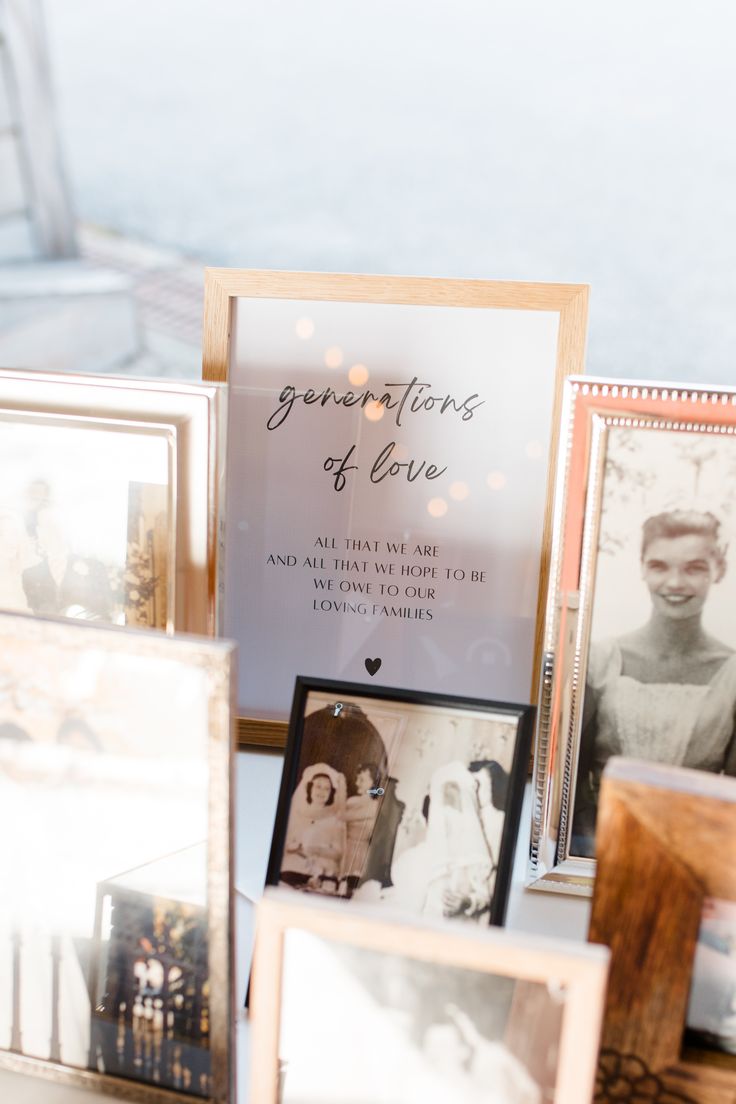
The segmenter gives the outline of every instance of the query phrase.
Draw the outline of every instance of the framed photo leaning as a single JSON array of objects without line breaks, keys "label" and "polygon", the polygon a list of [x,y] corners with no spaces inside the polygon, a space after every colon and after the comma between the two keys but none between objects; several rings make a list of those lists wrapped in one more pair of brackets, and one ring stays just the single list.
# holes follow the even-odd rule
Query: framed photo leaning
[{"label": "framed photo leaning", "polygon": [[293,1104],[305,1100],[339,1101],[343,1104],[438,1104],[450,1101],[492,1101],[497,1104],[590,1104],[593,1085],[608,956],[605,948],[534,939],[497,929],[482,932],[441,922],[414,924],[357,910],[349,911],[269,889],[259,905],[251,1003],[252,1031],[252,1098],[264,1104]]},{"label": "framed photo leaning", "polygon": [[220,429],[225,410],[225,389],[215,385],[71,375],[0,369],[0,536],[0,607],[21,612],[214,635],[217,626],[218,500],[221,476]]},{"label": "framed photo leaning", "polygon": [[299,677],[296,682],[288,742],[266,883],[342,899],[346,905],[360,900],[408,914],[456,918],[481,924],[503,924],[507,901],[533,725],[534,708]]},{"label": "framed photo leaning", "polygon": [[548,465],[554,461],[561,386],[565,374],[582,371],[587,317],[587,286],[211,269],[206,275],[203,378],[229,382],[224,633],[238,640],[242,659],[238,700],[241,740],[283,746],[294,677],[299,673],[368,682],[379,672],[385,684],[481,697],[528,699],[538,666],[541,637],[540,579],[544,591],[549,547]]},{"label": "framed photo leaning", "polygon": [[555,497],[553,550],[546,618],[542,690],[535,756],[535,796],[528,884],[538,888],[590,894],[595,868],[595,830],[602,769],[613,754],[717,773],[736,773],[735,709],[736,705],[736,572],[728,565],[736,531],[736,391],[590,379],[570,379],[565,385],[562,441]]},{"label": "framed photo leaning", "polygon": [[0,870],[5,897],[0,924],[0,1067],[149,1104],[185,1098],[227,1104],[234,1085],[231,887],[232,713],[234,646],[228,642],[5,613],[0,615],[0,653],[3,657],[0,711]]},{"label": "framed photo leaning", "polygon": [[730,1104],[736,1097],[736,878],[733,861],[733,842],[736,837],[736,779],[690,770],[616,758],[604,770],[598,830],[598,867],[588,939],[611,947],[611,959],[596,1100],[647,1100],[654,1104]]}]

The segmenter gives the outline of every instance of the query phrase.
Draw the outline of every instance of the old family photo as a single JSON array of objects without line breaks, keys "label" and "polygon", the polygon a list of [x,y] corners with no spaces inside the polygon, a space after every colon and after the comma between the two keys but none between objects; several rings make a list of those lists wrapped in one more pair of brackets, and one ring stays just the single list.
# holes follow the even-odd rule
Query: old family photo
[{"label": "old family photo", "polygon": [[510,791],[509,780],[520,731],[520,715],[352,695],[346,698],[311,689],[307,694],[296,771],[281,852],[272,856],[270,879],[303,891],[382,902],[411,912],[489,922],[493,914],[494,894]]},{"label": "old family photo", "polygon": [[[279,1050],[283,1104],[315,1100],[345,1104],[369,1100],[376,1104],[442,1104],[493,1100],[495,1104],[547,1104],[554,1099],[565,992],[564,987],[529,981],[328,941],[304,931],[290,930],[285,935],[281,1026]],[[318,1023],[322,1050],[315,1032],[304,1030],[307,1023]]]},{"label": "old family photo", "polygon": [[0,421],[0,458],[8,475],[0,494],[0,608],[28,613],[65,616],[112,623],[166,627],[167,618],[169,508],[168,446],[164,434],[125,433],[56,421],[16,419],[6,414]]},{"label": "old family photo", "polygon": [[736,714],[736,568],[732,564],[736,516],[736,441],[733,435],[718,436],[653,428],[610,427],[607,431],[594,568],[592,612],[575,793],[571,853],[592,857],[601,775],[610,756],[621,755],[709,771],[736,774],[735,718]]}]

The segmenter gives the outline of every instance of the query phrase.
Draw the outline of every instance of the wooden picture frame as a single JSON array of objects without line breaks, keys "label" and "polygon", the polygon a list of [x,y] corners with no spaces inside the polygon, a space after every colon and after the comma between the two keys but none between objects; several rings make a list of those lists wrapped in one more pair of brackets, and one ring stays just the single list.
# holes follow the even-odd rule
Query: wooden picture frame
[{"label": "wooden picture frame", "polygon": [[230,642],[2,612],[0,630],[4,672],[0,734],[0,821],[5,841],[1,865],[8,898],[0,927],[0,1068],[79,1089],[89,1088],[143,1104],[175,1104],[184,1100],[228,1104],[235,1091],[234,926],[232,892],[234,753],[233,699],[235,650]]},{"label": "wooden picture frame", "polygon": [[[368,894],[374,907],[415,914],[451,916],[478,924],[504,924],[534,721],[533,707],[299,677],[296,683],[266,883],[273,886],[288,884],[298,891],[343,897],[346,908]],[[330,791],[324,807],[319,806],[312,787],[319,778]],[[447,840],[461,827],[465,843],[461,857]],[[449,870],[446,877],[436,878],[438,867]]]},{"label": "wooden picture frame", "polygon": [[[294,970],[295,993],[307,960],[294,947],[295,936],[328,954],[351,955],[349,962],[359,968],[358,980],[388,1014],[383,1044],[400,1042],[407,1033],[416,1042],[432,1019],[460,1022],[460,1011],[466,1024],[465,1041],[472,1037],[466,1026],[482,1008],[493,1006],[498,987],[513,987],[511,1006],[494,1034],[515,1062],[521,1062],[538,1089],[522,1099],[545,1099],[557,1104],[589,1104],[593,1084],[608,957],[607,949],[536,938],[494,929],[482,933],[446,924],[411,924],[395,918],[383,921],[367,910],[349,913],[335,905],[303,900],[277,890],[268,890],[259,904],[251,1003],[252,1039],[251,1097],[263,1104],[274,1104],[279,1098],[279,1072],[288,1056],[281,1051],[282,1027],[289,1014],[289,971]],[[331,1099],[352,1100],[347,1086],[338,1097],[340,1075],[355,1068],[337,1045],[330,1051],[330,1025],[314,1014],[300,1019],[301,1053],[310,1052],[324,1075],[324,1087]],[[374,1071],[388,1070],[386,1089],[397,1102],[404,1099],[400,1085],[393,1083],[394,1067],[379,1040],[362,1034],[359,1002],[340,1009],[344,1033],[373,1057],[360,1074],[374,1078]],[[422,998],[396,1003],[395,989],[412,990],[413,969],[431,978]],[[481,1075],[477,1056],[489,1039],[480,1027],[468,1048],[477,1047],[467,1064],[473,1073]],[[335,985],[338,996],[340,971],[320,970],[329,1001]],[[447,1001],[447,979],[462,976],[457,1005]],[[482,1088],[492,1094],[494,1062],[482,1071]],[[428,1076],[427,1066],[413,1059],[407,1078]],[[437,1087],[448,1073],[430,1068],[429,1075]],[[286,1079],[297,1072],[294,1063],[285,1067]],[[431,1051],[429,1029],[424,1036],[424,1049]],[[445,1099],[462,1099],[460,1087]],[[485,985],[474,1002],[467,997]],[[416,1081],[412,1080],[413,1100],[418,1099]],[[379,981],[374,992],[370,981]]]},{"label": "wooden picture frame", "polygon": [[[112,505],[120,496],[118,485],[133,466],[142,467],[135,440],[145,441],[156,434],[170,437],[166,487],[158,497],[148,492],[157,489],[130,478],[131,497],[114,517],[116,531],[128,532],[128,557],[124,559],[119,586],[125,594],[125,624],[215,635],[218,622],[219,519],[226,393],[221,385],[0,369],[0,445],[9,469],[0,498],[1,518],[28,547],[26,557],[31,566],[45,558],[32,532],[31,519],[43,507],[58,524],[71,509],[85,533],[92,531],[96,516],[103,513],[107,523],[98,525],[99,542],[109,536]],[[70,435],[84,432],[101,437],[119,434],[118,456],[108,458],[101,448],[75,446]],[[82,581],[111,568],[94,555],[80,553],[76,567]],[[41,613],[57,616],[62,610],[48,596],[54,588],[47,574],[36,586],[42,589]],[[9,433],[25,426],[35,435],[20,456]],[[64,539],[69,548],[69,567],[65,575],[75,578],[74,539],[76,527],[71,526]],[[2,608],[35,609],[17,586],[18,599],[1,601]],[[30,490],[46,483],[47,500],[31,501]],[[97,609],[76,614],[111,620]],[[131,459],[126,461],[121,452],[127,439]],[[0,584],[10,575],[9,566],[0,571]],[[74,478],[74,462],[85,479]],[[57,588],[61,600],[65,576]],[[163,496],[165,509],[156,505]]]},{"label": "wooden picture frame", "polygon": [[682,1049],[695,948],[706,898],[736,902],[736,875],[733,862],[733,842],[736,835],[736,780],[722,776],[617,758],[610,761],[604,773],[598,833],[598,867],[588,940],[608,945],[612,951],[596,1101],[645,1099],[653,1104],[731,1104],[736,1098],[736,1058],[721,1053]]},{"label": "wooden picture frame", "polygon": [[[225,546],[226,634],[238,639],[242,655],[239,730],[241,746],[284,747],[292,681],[298,672],[350,679],[372,677],[382,661],[382,680],[404,687],[478,696],[536,698],[551,519],[549,503],[562,379],[583,369],[588,286],[336,274],[207,269],[205,286],[203,379],[230,382],[229,472]],[[396,605],[377,603],[383,572],[395,569]],[[443,398],[442,442],[431,426],[432,383]],[[380,510],[377,483],[389,474],[393,507]],[[297,404],[284,398],[293,377],[306,386]],[[349,547],[372,552],[363,561],[333,555]],[[435,548],[436,562],[416,560],[417,548]],[[339,393],[339,412],[314,398]],[[279,619],[290,627],[273,636]],[[418,577],[399,578],[403,566]],[[471,592],[471,578],[485,586]],[[248,579],[237,574],[249,563]]]},{"label": "wooden picture frame", "polygon": [[736,606],[736,571],[728,565],[728,547],[736,530],[736,498],[731,470],[736,474],[736,389],[586,378],[566,380],[555,498],[552,557],[545,626],[543,672],[534,765],[534,795],[528,885],[535,889],[590,895],[595,874],[594,844],[597,797],[603,765],[612,754],[717,772],[736,772],[733,708],[736,697],[736,667],[733,611]]}]

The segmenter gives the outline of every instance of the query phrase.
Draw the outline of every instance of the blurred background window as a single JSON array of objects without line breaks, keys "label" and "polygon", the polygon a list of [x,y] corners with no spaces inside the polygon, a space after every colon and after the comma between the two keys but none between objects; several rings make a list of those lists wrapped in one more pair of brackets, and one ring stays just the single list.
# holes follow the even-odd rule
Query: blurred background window
[{"label": "blurred background window", "polygon": [[[586,0],[370,0],[44,0],[0,0],[0,11],[39,9],[45,22],[55,124],[76,219],[75,238],[82,256],[62,263],[92,271],[109,289],[96,297],[100,319],[125,284],[134,314],[126,316],[122,297],[110,315],[108,344],[90,338],[81,368],[197,375],[203,264],[591,283],[589,373],[707,382],[733,382],[736,342],[736,187],[734,9],[727,1],[593,4]],[[49,357],[50,330],[42,340],[28,332],[8,345],[10,290],[24,276],[6,248],[0,284],[0,362],[29,363]],[[88,293],[83,316],[94,330],[93,293]]]}]

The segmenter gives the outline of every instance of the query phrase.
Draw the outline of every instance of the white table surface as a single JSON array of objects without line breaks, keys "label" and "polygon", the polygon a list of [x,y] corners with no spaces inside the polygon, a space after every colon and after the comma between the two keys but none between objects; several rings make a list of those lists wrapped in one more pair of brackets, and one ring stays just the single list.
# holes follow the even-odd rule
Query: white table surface
[{"label": "white table surface", "polygon": [[[272,753],[243,752],[237,755],[236,844],[235,860],[237,973],[236,981],[238,1005],[244,997],[252,947],[255,902],[261,895],[269,851],[282,765],[282,756]],[[588,925],[590,901],[582,898],[525,890],[523,886],[529,837],[530,811],[530,789],[527,785],[521,820],[506,923],[508,929],[584,942]],[[44,1080],[1,1071],[0,1076],[0,1100],[9,1104],[103,1104],[110,1096],[50,1083]],[[248,1104],[249,1026],[245,1009],[238,1012],[237,1037],[237,1104]]]}]

